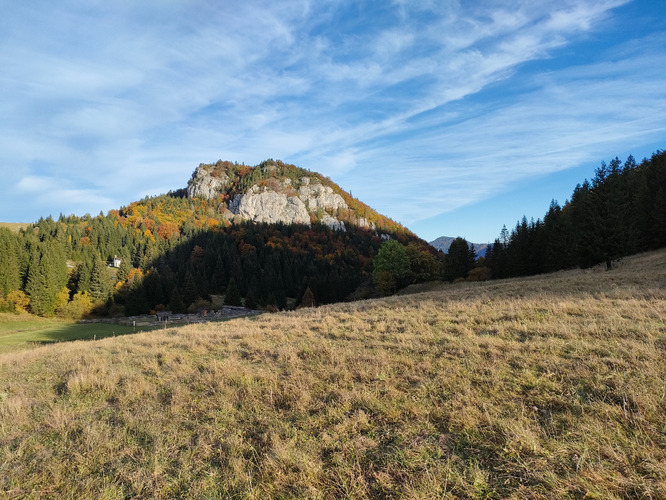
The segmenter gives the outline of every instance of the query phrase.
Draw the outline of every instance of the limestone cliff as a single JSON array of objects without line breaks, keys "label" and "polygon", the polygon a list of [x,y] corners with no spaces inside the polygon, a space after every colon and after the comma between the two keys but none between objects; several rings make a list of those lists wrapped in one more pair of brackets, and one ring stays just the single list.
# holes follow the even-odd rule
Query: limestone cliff
[{"label": "limestone cliff", "polygon": [[336,230],[345,231],[348,224],[374,229],[382,228],[388,225],[394,229],[399,226],[353,198],[330,180],[318,174],[278,161],[269,160],[255,167],[220,161],[212,165],[201,164],[194,172],[187,186],[187,197],[202,197],[208,199],[220,199],[219,209],[226,214],[228,219],[270,223],[300,224],[309,225],[315,221]]}]

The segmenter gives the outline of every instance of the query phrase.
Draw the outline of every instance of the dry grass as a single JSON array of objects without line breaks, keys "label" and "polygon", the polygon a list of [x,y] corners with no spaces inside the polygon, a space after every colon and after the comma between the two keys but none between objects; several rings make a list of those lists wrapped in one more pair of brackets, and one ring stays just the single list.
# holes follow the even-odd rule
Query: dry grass
[{"label": "dry grass", "polygon": [[6,497],[171,498],[177,497],[300,498],[666,498],[666,251],[626,259],[614,272],[578,271],[537,278],[482,284],[461,284],[412,295],[142,334],[94,342],[61,344],[0,355],[0,490]]},{"label": "dry grass", "polygon": [[0,228],[6,228],[14,232],[18,233],[20,229],[23,229],[30,225],[30,223],[14,223],[0,222]]}]

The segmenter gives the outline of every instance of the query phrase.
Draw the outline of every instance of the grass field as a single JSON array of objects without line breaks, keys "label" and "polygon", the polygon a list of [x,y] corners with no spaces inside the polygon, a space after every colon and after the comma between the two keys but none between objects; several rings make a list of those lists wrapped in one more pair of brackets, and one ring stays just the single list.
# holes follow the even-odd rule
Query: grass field
[{"label": "grass field", "polygon": [[51,318],[42,318],[26,314],[20,315],[0,313],[0,353],[31,348],[37,345],[76,340],[92,340],[150,330],[153,328],[105,324],[79,324],[75,322]]},{"label": "grass field", "polygon": [[62,343],[0,354],[0,493],[9,498],[465,498],[666,498],[666,251],[625,259],[612,271],[574,271],[533,278],[500,282],[444,285],[423,293],[152,332],[94,341]]},{"label": "grass field", "polygon": [[0,222],[0,228],[7,228],[14,232],[18,232],[21,229],[26,227],[31,224],[27,223],[14,223]]}]

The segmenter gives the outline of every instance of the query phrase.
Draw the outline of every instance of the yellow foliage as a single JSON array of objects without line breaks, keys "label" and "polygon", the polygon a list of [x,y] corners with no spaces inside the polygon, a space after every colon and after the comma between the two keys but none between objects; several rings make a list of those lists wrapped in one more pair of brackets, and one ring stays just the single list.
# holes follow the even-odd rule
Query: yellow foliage
[{"label": "yellow foliage", "polygon": [[13,305],[15,312],[19,313],[26,312],[30,301],[29,297],[21,290],[15,290],[8,293],[6,301]]}]

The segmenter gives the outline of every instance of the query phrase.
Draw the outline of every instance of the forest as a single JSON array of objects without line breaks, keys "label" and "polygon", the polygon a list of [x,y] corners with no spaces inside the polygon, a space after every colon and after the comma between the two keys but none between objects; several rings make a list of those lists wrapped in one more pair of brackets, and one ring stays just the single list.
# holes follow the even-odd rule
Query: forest
[{"label": "forest", "polygon": [[[211,295],[223,296],[226,304],[275,310],[390,294],[412,283],[441,279],[446,281],[497,279],[538,274],[605,263],[610,270],[613,261],[621,257],[666,246],[666,153],[659,151],[638,164],[631,155],[623,164],[617,157],[597,168],[591,181],[585,180],[561,207],[554,199],[543,219],[519,221],[510,233],[505,226],[484,257],[475,262],[473,247],[457,237],[446,256],[388,218],[381,218],[382,232],[347,224],[347,231],[337,231],[315,221],[312,225],[264,224],[228,220],[218,209],[221,199],[185,198],[182,190],[141,200],[107,214],[45,218],[17,232],[0,227],[0,310],[66,317],[138,315],[163,310],[186,312],[211,307]],[[245,182],[243,175],[256,176],[261,170],[240,166],[236,182]],[[292,167],[278,162],[280,169],[290,172]]]},{"label": "forest", "polygon": [[616,157],[607,164],[603,161],[592,179],[576,186],[570,199],[561,207],[554,199],[543,219],[528,221],[524,216],[510,233],[505,226],[486,254],[484,261],[478,264],[487,268],[493,279],[532,275],[578,267],[585,268],[604,263],[610,270],[614,260],[633,254],[666,246],[666,152],[658,151],[649,159],[645,158],[639,163],[631,156],[623,163]]},{"label": "forest", "polygon": [[[311,225],[263,224],[227,221],[215,207],[220,200],[184,197],[182,191],[149,197],[104,215],[46,217],[17,233],[0,228],[0,309],[7,311],[28,311],[38,315],[77,318],[92,314],[98,316],[136,315],[161,310],[187,312],[211,307],[211,295],[224,295],[224,303],[252,308],[283,309],[297,307],[305,299],[309,305],[342,301],[370,279],[373,260],[383,240],[376,231],[351,225],[344,231],[336,231],[316,222]],[[410,247],[413,255],[424,255],[430,263],[442,257],[425,242],[396,224],[385,224],[382,234]],[[121,261],[117,268],[110,266],[117,257]]]}]

